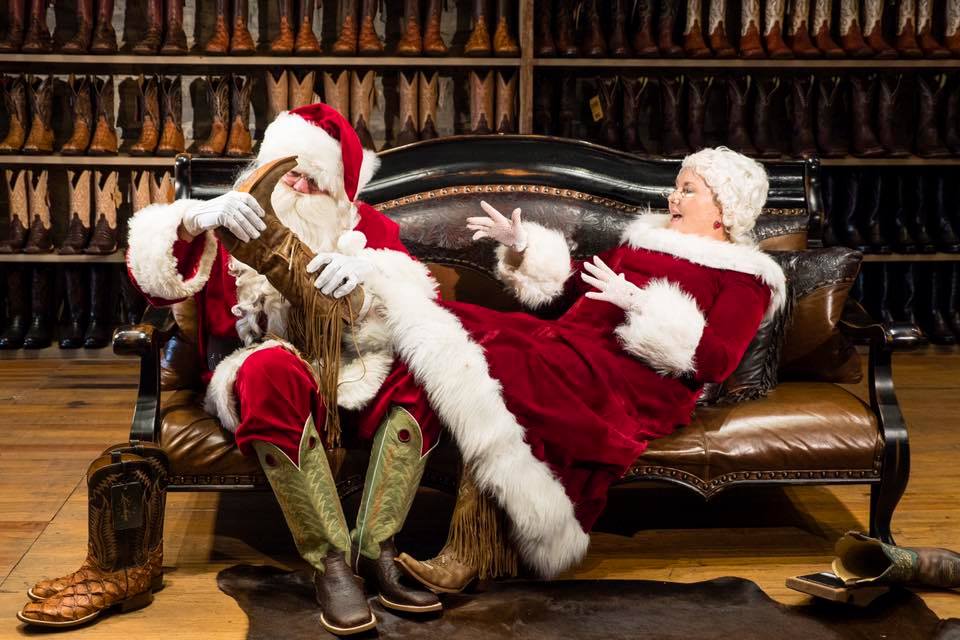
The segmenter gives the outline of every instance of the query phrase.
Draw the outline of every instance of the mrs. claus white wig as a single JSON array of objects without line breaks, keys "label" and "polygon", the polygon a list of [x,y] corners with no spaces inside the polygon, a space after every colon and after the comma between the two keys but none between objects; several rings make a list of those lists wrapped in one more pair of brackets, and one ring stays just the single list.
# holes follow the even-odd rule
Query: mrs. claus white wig
[{"label": "mrs. claus white wig", "polygon": [[733,243],[753,245],[755,241],[752,231],[766,201],[769,187],[767,175],[762,165],[751,158],[725,147],[703,149],[684,158],[681,168],[689,168],[699,175],[713,192],[721,208],[723,224]]}]

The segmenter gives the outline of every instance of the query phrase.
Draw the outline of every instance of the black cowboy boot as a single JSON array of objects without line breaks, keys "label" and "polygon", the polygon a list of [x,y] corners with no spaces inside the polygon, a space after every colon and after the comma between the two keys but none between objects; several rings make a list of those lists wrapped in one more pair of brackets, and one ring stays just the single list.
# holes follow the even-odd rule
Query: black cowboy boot
[{"label": "black cowboy boot", "polygon": [[61,348],[79,348],[83,346],[87,320],[89,314],[88,303],[89,299],[85,280],[86,270],[81,266],[67,264],[64,268],[66,303],[65,308],[66,321],[61,327],[59,344]]},{"label": "black cowboy boot", "polygon": [[112,337],[114,301],[112,296],[111,283],[114,273],[110,267],[102,265],[92,265],[91,270],[90,285],[89,289],[90,297],[90,316],[83,343],[84,348],[102,348],[108,346]]},{"label": "black cowboy boot", "polygon": [[12,264],[7,266],[6,270],[8,324],[0,335],[0,349],[21,349],[30,321],[30,305],[28,301],[29,297],[30,283],[28,279],[29,267],[24,265]]}]

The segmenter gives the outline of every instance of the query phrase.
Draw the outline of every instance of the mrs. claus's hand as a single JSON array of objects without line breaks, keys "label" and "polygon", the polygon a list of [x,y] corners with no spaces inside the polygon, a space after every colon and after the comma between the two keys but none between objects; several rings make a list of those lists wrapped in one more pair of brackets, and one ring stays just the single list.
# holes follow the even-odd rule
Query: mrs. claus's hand
[{"label": "mrs. claus's hand", "polygon": [[588,261],[583,264],[586,273],[581,273],[581,278],[588,284],[594,287],[597,291],[586,292],[586,297],[611,303],[626,311],[637,311],[637,300],[640,289],[632,283],[626,280],[624,274],[615,274],[598,256],[594,256],[592,263]]},{"label": "mrs. claus's hand", "polygon": [[527,234],[522,225],[520,208],[514,209],[510,219],[507,218],[496,209],[484,201],[480,202],[481,207],[487,216],[467,217],[467,229],[475,232],[472,238],[474,241],[485,237],[489,237],[518,252],[523,252],[527,244]]}]

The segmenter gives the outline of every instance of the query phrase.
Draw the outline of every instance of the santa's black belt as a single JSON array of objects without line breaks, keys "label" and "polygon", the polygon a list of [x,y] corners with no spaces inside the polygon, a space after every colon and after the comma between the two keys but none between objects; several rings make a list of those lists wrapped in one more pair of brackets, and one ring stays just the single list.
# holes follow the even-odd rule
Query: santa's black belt
[{"label": "santa's black belt", "polygon": [[222,360],[235,351],[243,346],[243,342],[237,338],[223,338],[215,336],[209,336],[207,340],[207,347],[206,352],[207,366],[209,371],[214,371],[216,367]]}]

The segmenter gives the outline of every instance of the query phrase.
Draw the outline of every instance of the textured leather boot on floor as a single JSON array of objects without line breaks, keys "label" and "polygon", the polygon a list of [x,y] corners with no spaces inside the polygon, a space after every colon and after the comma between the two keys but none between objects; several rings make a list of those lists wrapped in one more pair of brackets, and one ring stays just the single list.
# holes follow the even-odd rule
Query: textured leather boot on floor
[{"label": "textured leather boot on floor", "polygon": [[21,49],[22,53],[52,53],[52,40],[47,21],[47,0],[26,0],[30,6],[29,20]]},{"label": "textured leather boot on floor", "polygon": [[791,81],[789,99],[790,113],[792,150],[795,157],[814,157],[817,152],[816,144],[814,139],[812,118],[813,96],[813,78],[808,75],[793,75]]},{"label": "textured leather boot on floor", "polygon": [[160,120],[159,91],[157,78],[153,76],[145,77],[141,75],[138,80],[139,111],[141,118],[141,131],[139,139],[130,149],[130,154],[139,156],[152,155],[156,150],[160,137]]},{"label": "textured leather boot on floor", "polygon": [[775,158],[780,156],[781,152],[777,145],[778,136],[772,131],[773,122],[772,111],[772,104],[781,87],[779,78],[759,77],[755,81],[756,86],[753,119],[753,141],[759,157],[766,158]]},{"label": "textured leather boot on floor", "polygon": [[275,70],[267,70],[266,76],[267,94],[267,101],[268,109],[267,118],[269,122],[273,122],[281,112],[288,110],[289,106],[288,94],[289,88],[289,82],[286,70],[280,69]]},{"label": "textured leather boot on floor", "polygon": [[116,451],[96,459],[87,470],[89,525],[87,578],[77,580],[44,601],[28,603],[17,615],[21,621],[34,626],[64,628],[83,624],[92,620],[108,609],[115,609],[122,613],[138,609],[151,604],[153,597],[149,552],[150,528],[156,526],[155,474],[149,462],[138,455]]},{"label": "textured leather boot on floor", "polygon": [[93,33],[94,25],[94,19],[93,0],[77,0],[76,5],[76,14],[77,30],[74,36],[61,47],[60,52],[65,53],[76,54],[85,53],[89,50]]},{"label": "textured leather boot on floor", "polygon": [[114,0],[98,0],[96,24],[90,49],[92,53],[101,54],[114,54],[118,50],[115,30],[112,23],[113,18]]},{"label": "textured leather boot on floor", "polygon": [[473,0],[473,28],[464,49],[464,54],[468,56],[488,56],[492,53],[490,31],[489,0]]},{"label": "textured leather boot on floor", "polygon": [[727,87],[727,102],[728,106],[727,129],[727,146],[743,154],[752,156],[756,154],[756,150],[749,136],[747,126],[748,101],[752,81],[752,77],[748,75],[731,75],[726,77]]},{"label": "textured leather boot on floor", "polygon": [[657,33],[657,45],[661,56],[666,57],[679,57],[683,55],[683,48],[676,42],[674,37],[676,20],[677,20],[678,3],[670,2],[662,2],[659,7]]},{"label": "textured leather boot on floor", "polygon": [[756,59],[766,57],[761,43],[760,32],[761,9],[759,0],[742,0],[741,13],[741,20],[740,53],[741,57],[749,59]]},{"label": "textured leather boot on floor", "polygon": [[91,85],[89,77],[83,77],[76,79],[71,75],[68,82],[69,98],[69,107],[72,113],[71,120],[73,124],[71,137],[61,148],[61,153],[65,155],[77,155],[85,153],[90,143],[94,127],[94,120],[91,93]]},{"label": "textured leather boot on floor", "polygon": [[828,58],[841,58],[845,57],[845,52],[835,41],[831,32],[832,16],[832,0],[815,0],[813,30],[816,47]]},{"label": "textured leather boot on floor", "polygon": [[[234,11],[233,20],[233,27],[230,40],[230,45],[229,50],[231,55],[252,55],[256,52],[256,47],[248,28],[248,19],[249,13],[248,4],[248,0],[233,0],[233,7]],[[303,4],[306,4],[306,0],[301,0]]]},{"label": "textured leather boot on floor", "polygon": [[88,150],[89,155],[115,155],[118,150],[118,138],[114,123],[114,84],[113,77],[109,76],[107,80],[103,81],[98,78],[94,79],[94,90],[96,94],[96,121],[91,143]]},{"label": "textured leather boot on floor", "polygon": [[535,43],[535,55],[538,57],[552,57],[556,55],[556,48],[553,37],[552,28],[552,0],[543,0],[535,4],[536,12],[534,19]]},{"label": "textured leather boot on floor", "polygon": [[[323,72],[324,94],[324,102],[333,108],[346,119],[350,120],[350,81],[351,73],[348,69],[332,72]],[[296,75],[291,72],[291,83]]]},{"label": "textured leather boot on floor", "polygon": [[24,3],[19,0],[7,2],[7,31],[5,36],[0,42],[0,53],[13,53],[19,51],[23,43],[25,18],[24,13]]},{"label": "textured leather boot on floor", "polygon": [[339,36],[332,48],[333,55],[355,55],[357,51],[358,31],[359,28],[357,15],[358,11],[357,0],[344,0],[339,3],[341,11],[343,15]]},{"label": "textured leather boot on floor", "polygon": [[916,132],[915,151],[920,157],[934,158],[949,156],[949,151],[944,144],[939,132],[938,121],[939,106],[944,93],[945,79],[942,75],[926,75],[917,73],[916,77],[918,100],[918,106],[916,114]]},{"label": "textured leather boot on floor", "polygon": [[278,33],[270,43],[269,50],[272,55],[289,55],[293,53],[295,42],[295,36],[293,28],[293,0],[278,0]]},{"label": "textured leather boot on floor", "polygon": [[21,348],[30,320],[30,288],[29,275],[30,267],[22,265],[10,264],[4,269],[7,282],[6,294],[7,298],[7,323],[0,336],[0,349],[8,350]]},{"label": "textured leather boot on floor", "polygon": [[664,77],[659,78],[659,84],[661,99],[661,132],[660,151],[661,155],[671,158],[682,157],[689,151],[680,121],[681,115],[681,103],[682,77]]},{"label": "textured leather boot on floor", "polygon": [[717,58],[732,58],[736,56],[736,50],[732,45],[727,34],[726,18],[727,4],[727,0],[710,0],[710,4],[708,24],[710,46]]},{"label": "textured leather boot on floor", "polygon": [[24,337],[23,348],[28,349],[41,349],[50,346],[52,339],[54,298],[53,293],[53,268],[38,265],[33,267],[31,294],[31,320],[27,332]]},{"label": "textured leather boot on floor", "polygon": [[313,70],[303,74],[302,79],[299,77],[297,71],[291,69],[287,74],[288,80],[288,98],[289,108],[292,109],[311,104],[316,102],[314,89],[316,74]]},{"label": "textured leather boot on floor", "polygon": [[901,157],[910,155],[903,134],[903,128],[899,118],[898,100],[903,84],[903,76],[899,74],[882,74],[879,79],[878,86],[877,115],[877,136],[878,140],[885,150],[887,157]]},{"label": "textured leather boot on floor", "polygon": [[252,88],[252,83],[249,78],[234,74],[231,78],[231,109],[232,113],[230,129],[225,153],[229,157],[245,157],[252,154],[252,137],[249,129],[250,101],[250,96]]},{"label": "textured leather boot on floor", "polygon": [[706,109],[710,91],[713,82],[713,78],[700,77],[691,75],[687,79],[687,134],[688,144],[691,149],[697,150],[705,147],[704,136]]},{"label": "textured leather boot on floor", "polygon": [[887,544],[858,532],[849,532],[837,542],[835,549],[836,556],[832,566],[833,572],[849,586],[884,585],[904,585],[953,589],[960,585],[960,554],[946,549],[922,547],[911,548]]},{"label": "textured leather boot on floor", "polygon": [[76,255],[81,254],[88,241],[91,229],[91,172],[87,170],[68,170],[67,171],[70,211],[67,234],[57,252],[62,255]]},{"label": "textured leather boot on floor", "polygon": [[950,52],[939,43],[933,34],[933,0],[917,0],[917,37],[919,45],[925,57],[930,58],[946,58],[950,56]]},{"label": "textured leather boot on floor", "polygon": [[687,56],[694,58],[706,58],[711,56],[713,52],[708,48],[704,38],[701,19],[702,13],[702,0],[686,0],[686,18],[684,34],[684,49]]},{"label": "textured leather boot on floor", "polygon": [[52,235],[52,226],[48,185],[49,173],[45,170],[41,171],[33,170],[28,174],[27,183],[30,216],[31,220],[27,242],[23,249],[24,254],[38,254],[47,253],[53,250]]},{"label": "textured leather boot on floor", "polygon": [[96,171],[94,175],[94,216],[96,223],[89,243],[84,250],[84,254],[105,255],[114,253],[118,246],[118,230],[117,209],[122,201],[122,195],[117,185],[118,177],[117,171],[104,172]]},{"label": "textured leather boot on floor", "polygon": [[643,153],[645,149],[640,132],[640,112],[649,82],[649,78],[644,77],[636,78],[626,77],[622,79],[623,85],[623,141],[625,150],[634,153]]},{"label": "textured leather boot on floor", "polygon": [[215,16],[213,33],[204,46],[203,50],[206,55],[224,55],[228,52],[230,44],[230,35],[228,27],[229,15],[229,4],[230,0],[215,0],[213,9]]},{"label": "textured leather boot on floor", "polygon": [[420,139],[425,140],[437,138],[439,134],[436,127],[439,96],[439,73],[435,72],[422,72],[418,73],[419,83],[419,125]]},{"label": "textured leather boot on floor", "polygon": [[769,57],[776,59],[790,58],[794,55],[783,39],[783,29],[785,9],[785,0],[766,0],[765,9],[764,32],[764,40]]},{"label": "textured leather boot on floor", "polygon": [[373,108],[376,73],[372,70],[351,72],[350,98],[350,119],[363,147],[372,150],[376,150],[369,125]]},{"label": "textured leather boot on floor", "polygon": [[554,41],[559,55],[566,57],[575,57],[579,55],[579,48],[577,44],[576,28],[574,17],[576,3],[575,0],[554,0],[555,14],[555,22]]},{"label": "textured leather boot on floor", "polygon": [[838,138],[835,122],[836,111],[842,101],[842,83],[839,78],[819,76],[816,81],[817,87],[816,118],[816,137],[821,156],[830,158],[844,156],[847,152],[846,147],[841,144]]},{"label": "textured leather boot on floor", "polygon": [[[82,347],[86,324],[89,313],[88,304],[89,297],[86,284],[86,270],[83,266],[73,265],[64,265],[63,269],[65,285],[65,317],[59,331],[59,347],[66,349],[77,349]],[[50,597],[67,586],[73,580],[59,580],[40,583],[41,588],[34,587],[28,593],[32,600],[36,601]]]},{"label": "textured leather boot on floor", "polygon": [[872,79],[862,74],[850,74],[849,79],[851,90],[851,152],[858,157],[876,157],[884,154],[884,149],[880,144],[873,130],[871,108],[873,104],[874,87],[875,83]]},{"label": "textured leather boot on floor", "polygon": [[182,125],[182,100],[181,77],[177,76],[173,78],[161,78],[160,85],[160,92],[163,120],[163,126],[159,145],[156,152],[159,156],[172,156],[185,151],[185,140]]},{"label": "textured leather boot on floor", "polygon": [[426,23],[423,38],[423,54],[430,56],[442,56],[447,55],[448,51],[447,47],[441,36],[442,0],[428,0],[427,6]]},{"label": "textured leather boot on floor", "polygon": [[402,71],[398,74],[399,88],[399,114],[400,129],[395,143],[399,146],[413,143],[419,140],[418,128],[418,72],[406,72]]},{"label": "textured leather boot on floor", "polygon": [[494,112],[494,79],[492,70],[484,71],[469,71],[470,126],[469,132],[473,134],[488,134],[492,133],[491,125],[493,124]]},{"label": "textured leather boot on floor", "polygon": [[116,307],[111,286],[116,273],[107,265],[91,265],[90,270],[90,315],[86,331],[84,335],[84,348],[99,349],[109,345],[112,337],[114,319],[113,312]]},{"label": "textured leather boot on floor", "polygon": [[167,0],[166,23],[166,33],[164,42],[161,48],[160,53],[164,55],[187,55],[187,46],[186,35],[183,28],[183,4],[177,0]]},{"label": "textured leather boot on floor", "polygon": [[898,10],[897,34],[895,46],[901,56],[909,58],[919,58],[923,56],[923,52],[920,48],[917,38],[916,21],[916,0],[898,0]]},{"label": "textured leather boot on floor", "polygon": [[396,53],[402,56],[412,56],[421,55],[423,48],[420,20],[420,0],[404,0],[404,6],[403,25],[401,29],[402,33],[401,39],[398,43]]},{"label": "textured leather boot on floor", "polygon": [[52,76],[48,76],[44,79],[31,78],[27,85],[32,115],[29,135],[21,151],[28,154],[44,154],[52,152],[54,139],[52,124],[53,99]]},{"label": "textured leather boot on floor", "polygon": [[207,84],[211,114],[210,132],[206,140],[201,143],[197,149],[199,155],[205,157],[217,157],[223,155],[226,148],[228,133],[228,124],[230,120],[230,90],[229,77],[208,77]]},{"label": "textured leather boot on floor", "polygon": [[29,126],[29,111],[26,80],[23,75],[3,78],[3,99],[5,108],[9,117],[7,134],[0,144],[0,153],[19,153],[24,144]]},{"label": "textured leather boot on floor", "polygon": [[496,75],[496,88],[495,111],[496,132],[504,134],[517,133],[516,105],[518,74],[498,71]]},{"label": "textured leather boot on floor", "polygon": [[[520,55],[519,45],[511,27],[511,18],[515,19],[517,8],[517,4],[512,0],[497,0],[497,25],[493,37],[493,52],[495,56],[504,57],[516,57]],[[613,0],[616,2],[621,0]]]},{"label": "textured leather boot on floor", "polygon": [[362,5],[360,28],[358,39],[358,53],[361,55],[381,55],[384,51],[384,45],[376,31],[374,23],[378,7],[378,0],[363,0]]},{"label": "textured leather boot on floor", "polygon": [[160,48],[162,40],[163,26],[163,0],[144,0],[146,11],[146,30],[139,40],[132,48],[133,53],[139,55],[156,55]]},{"label": "textured leather boot on floor", "polygon": [[897,52],[885,39],[883,33],[883,19],[884,0],[863,0],[864,16],[864,32],[867,45],[874,51],[877,58],[897,58]]},{"label": "textured leather boot on floor", "polygon": [[787,35],[787,40],[795,56],[802,58],[818,58],[823,54],[813,43],[810,36],[809,20],[810,8],[809,0],[795,0],[793,4],[789,29]]},{"label": "textured leather boot on floor", "polygon": [[24,169],[4,169],[4,185],[7,190],[9,207],[9,221],[6,238],[0,245],[0,254],[18,253],[22,250],[27,241],[30,222],[27,185],[28,171]]}]

